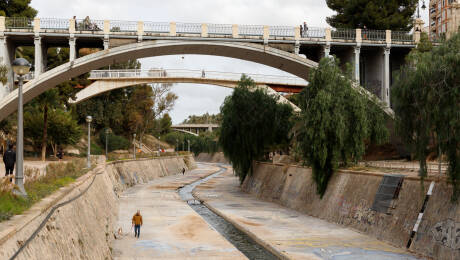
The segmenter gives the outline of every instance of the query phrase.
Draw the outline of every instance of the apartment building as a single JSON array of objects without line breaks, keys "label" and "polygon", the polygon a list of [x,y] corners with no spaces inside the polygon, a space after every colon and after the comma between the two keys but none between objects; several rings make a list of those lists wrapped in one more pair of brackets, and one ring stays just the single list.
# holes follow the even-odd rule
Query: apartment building
[{"label": "apartment building", "polygon": [[460,25],[460,0],[430,0],[429,11],[430,22],[429,25],[429,34],[431,39],[434,40],[444,36],[449,37],[455,32],[457,32]]}]

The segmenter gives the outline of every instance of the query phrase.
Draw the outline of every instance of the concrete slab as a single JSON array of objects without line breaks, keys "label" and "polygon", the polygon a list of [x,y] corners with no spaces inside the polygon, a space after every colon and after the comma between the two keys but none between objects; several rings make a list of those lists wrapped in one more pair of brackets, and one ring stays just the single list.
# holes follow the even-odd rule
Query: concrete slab
[{"label": "concrete slab", "polygon": [[[178,188],[204,177],[220,169],[213,166],[205,166],[182,175],[176,175],[159,178],[147,184],[133,187],[124,192],[120,199],[118,227],[122,228],[122,235],[120,239],[116,239],[113,244],[113,259],[233,259],[248,259],[209,225],[186,203],[181,200],[177,192]],[[131,225],[131,218],[138,208],[142,213],[144,224],[141,229],[139,240],[135,238]]]},{"label": "concrete slab", "polygon": [[194,194],[211,209],[250,235],[273,252],[277,252],[279,257],[290,259],[417,259],[405,250],[397,248],[369,236],[364,235],[356,231],[290,210],[274,203],[262,201],[240,190],[239,182],[230,169],[223,174],[197,187]]}]

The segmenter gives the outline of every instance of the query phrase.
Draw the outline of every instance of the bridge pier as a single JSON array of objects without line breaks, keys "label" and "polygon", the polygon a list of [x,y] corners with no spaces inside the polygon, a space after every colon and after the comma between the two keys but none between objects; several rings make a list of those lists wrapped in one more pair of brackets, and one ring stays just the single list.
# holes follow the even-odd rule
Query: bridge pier
[{"label": "bridge pier", "polygon": [[361,45],[357,45],[354,49],[354,55],[355,53],[354,60],[354,80],[358,83],[356,84],[360,84],[360,55]]},{"label": "bridge pier", "polygon": [[69,61],[71,62],[75,60],[76,58],[76,38],[74,37],[70,37],[69,40]]},{"label": "bridge pier", "polygon": [[384,50],[384,80],[383,78],[384,84],[382,96],[382,99],[386,104],[389,108],[390,104],[390,47],[385,47]]},{"label": "bridge pier", "polygon": [[14,44],[7,38],[9,37],[2,35],[4,36],[0,36],[0,61],[2,65],[6,65],[8,68],[7,77],[8,81],[7,81],[6,85],[2,85],[2,83],[0,83],[1,87],[0,88],[0,99],[2,98],[12,91],[14,87],[14,77],[12,69],[11,64],[14,58],[14,54],[15,48]]}]

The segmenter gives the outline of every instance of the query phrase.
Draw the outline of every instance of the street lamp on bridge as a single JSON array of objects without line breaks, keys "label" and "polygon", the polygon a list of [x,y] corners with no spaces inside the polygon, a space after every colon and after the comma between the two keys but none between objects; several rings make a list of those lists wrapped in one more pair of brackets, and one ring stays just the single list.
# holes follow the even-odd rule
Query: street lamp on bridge
[{"label": "street lamp on bridge", "polygon": [[17,152],[16,157],[17,166],[16,169],[15,184],[18,186],[19,190],[15,190],[15,193],[22,196],[28,196],[24,188],[24,182],[23,165],[24,155],[23,130],[24,132],[23,125],[23,76],[28,73],[29,73],[31,65],[26,59],[22,58],[18,58],[13,61],[12,66],[13,70],[18,76],[18,123],[16,151]]}]

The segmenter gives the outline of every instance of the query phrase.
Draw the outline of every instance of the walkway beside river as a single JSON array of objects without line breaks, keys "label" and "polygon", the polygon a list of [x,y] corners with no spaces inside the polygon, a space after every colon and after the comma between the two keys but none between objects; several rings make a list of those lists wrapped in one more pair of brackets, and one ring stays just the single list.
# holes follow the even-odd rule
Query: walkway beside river
[{"label": "walkway beside river", "polygon": [[197,187],[194,195],[200,198],[209,208],[248,233],[280,255],[290,259],[371,259],[375,260],[392,259],[416,259],[404,250],[397,248],[371,237],[341,226],[316,218],[308,216],[273,203],[262,201],[251,195],[240,190],[238,178],[233,176],[231,168],[224,173]]},{"label": "walkway beside river", "polygon": [[[115,259],[229,259],[234,260],[247,258],[216,231],[185,202],[180,199],[177,189],[187,184],[191,183],[219,170],[216,166],[205,166],[187,173],[184,175],[176,175],[159,178],[147,184],[135,186],[125,191],[120,199],[119,218],[117,228],[121,226],[123,235],[121,239],[115,240],[113,244],[113,255]],[[145,224],[141,227],[140,238],[136,240],[131,225],[131,218],[139,208]]]}]

